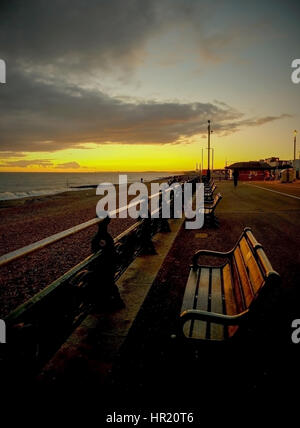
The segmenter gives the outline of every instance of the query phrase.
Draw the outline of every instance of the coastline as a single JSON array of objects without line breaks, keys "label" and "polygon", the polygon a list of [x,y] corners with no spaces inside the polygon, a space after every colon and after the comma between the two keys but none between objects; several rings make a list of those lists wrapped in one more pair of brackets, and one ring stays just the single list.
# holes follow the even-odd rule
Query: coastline
[{"label": "coastline", "polygon": [[[45,173],[0,173],[0,203],[12,200],[49,196],[64,193],[81,190],[96,189],[99,184],[109,182],[115,185],[119,184],[119,175],[124,174],[128,177],[128,184],[139,181],[143,177],[145,183],[154,182],[152,181],[167,179],[174,176],[184,174],[179,172],[174,172],[170,176],[162,171],[157,173],[151,172],[146,172],[130,173],[126,172],[120,173],[79,173],[75,174],[54,173],[49,173],[57,177],[49,179],[49,174]],[[5,174],[12,174],[14,178],[5,178]],[[39,177],[33,179],[34,174],[38,174]],[[22,174],[26,174],[23,178]],[[59,179],[56,175],[59,174]],[[46,174],[46,179],[43,178]]]}]

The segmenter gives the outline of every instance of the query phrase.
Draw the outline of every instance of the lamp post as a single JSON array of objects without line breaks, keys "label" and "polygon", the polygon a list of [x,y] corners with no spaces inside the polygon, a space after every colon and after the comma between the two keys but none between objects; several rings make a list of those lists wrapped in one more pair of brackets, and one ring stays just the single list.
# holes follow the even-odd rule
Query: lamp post
[{"label": "lamp post", "polygon": [[297,130],[294,130],[294,163],[296,159],[296,140]]},{"label": "lamp post", "polygon": [[208,119],[208,163],[207,176],[207,180],[210,180],[210,174],[211,176],[210,171],[210,134],[214,131],[211,131],[210,119],[209,121]]}]

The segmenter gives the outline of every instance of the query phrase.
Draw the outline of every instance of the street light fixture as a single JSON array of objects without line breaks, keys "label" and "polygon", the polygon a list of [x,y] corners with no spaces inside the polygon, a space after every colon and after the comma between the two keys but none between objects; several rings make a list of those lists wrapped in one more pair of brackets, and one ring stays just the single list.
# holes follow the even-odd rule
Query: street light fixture
[{"label": "street light fixture", "polygon": [[210,171],[210,135],[213,131],[211,129],[210,120],[208,120],[208,163],[207,176],[207,180],[210,180],[210,174],[211,176]]}]

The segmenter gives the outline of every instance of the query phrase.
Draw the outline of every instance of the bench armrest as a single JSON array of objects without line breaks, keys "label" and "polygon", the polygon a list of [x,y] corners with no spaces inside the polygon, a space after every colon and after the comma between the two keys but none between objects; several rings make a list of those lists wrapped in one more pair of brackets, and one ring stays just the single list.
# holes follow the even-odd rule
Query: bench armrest
[{"label": "bench armrest", "polygon": [[227,252],[221,252],[209,250],[198,250],[194,255],[192,259],[192,263],[193,267],[197,267],[199,265],[197,261],[200,256],[205,256],[203,255],[210,256],[224,258],[230,257],[232,253],[232,250],[231,250]]},{"label": "bench armrest", "polygon": [[196,320],[194,319],[225,325],[239,325],[247,318],[249,310],[248,309],[241,313],[236,315],[228,315],[200,310],[195,309],[191,309],[183,312],[180,316],[180,322],[182,327],[186,321],[191,320]]}]

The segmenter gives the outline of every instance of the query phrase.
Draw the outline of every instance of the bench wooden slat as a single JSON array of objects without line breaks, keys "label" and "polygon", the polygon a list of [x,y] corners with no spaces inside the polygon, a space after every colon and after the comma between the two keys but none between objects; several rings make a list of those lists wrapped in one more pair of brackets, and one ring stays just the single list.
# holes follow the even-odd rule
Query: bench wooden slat
[{"label": "bench wooden slat", "polygon": [[225,304],[226,314],[230,315],[234,315],[237,314],[237,308],[236,303],[233,292],[232,279],[231,271],[229,262],[224,266],[223,271],[223,282],[224,292]]},{"label": "bench wooden slat", "polygon": [[266,275],[271,272],[274,272],[271,264],[263,249],[258,247],[257,252],[258,259],[264,271],[265,276]]},{"label": "bench wooden slat", "polygon": [[[236,303],[235,298],[233,292],[233,280],[232,278],[230,264],[228,263],[224,266],[223,271],[223,284],[225,303],[225,313],[228,315],[236,315],[238,312]],[[233,335],[236,331],[237,330],[237,326],[229,326],[227,331],[229,337]]]},{"label": "bench wooden slat", "polygon": [[240,283],[240,279],[238,271],[238,267],[236,261],[236,260],[233,256],[231,263],[232,284],[234,296],[235,298],[237,310],[238,313],[244,311],[246,307],[244,296],[242,288],[242,284]]},{"label": "bench wooden slat", "polygon": [[246,233],[246,235],[250,244],[251,244],[252,249],[254,249],[260,246],[261,246],[254,236],[252,232],[249,230],[247,230]]},{"label": "bench wooden slat", "polygon": [[[211,276],[211,311],[218,313],[223,313],[222,289],[221,286],[221,269],[213,269]],[[210,338],[216,340],[224,340],[224,326],[220,325],[221,324],[210,323]]]},{"label": "bench wooden slat", "polygon": [[248,276],[245,264],[239,247],[238,245],[234,252],[234,255],[239,275],[241,284],[243,291],[245,302],[245,306],[248,308],[250,304],[253,299],[254,294]]},{"label": "bench wooden slat", "polygon": [[[195,270],[191,267],[186,287],[183,303],[182,304],[181,313],[188,309],[194,309],[194,302],[199,276],[199,270]],[[184,333],[187,337],[190,337],[191,321],[187,321],[185,324],[183,329]]]},{"label": "bench wooden slat", "polygon": [[249,275],[253,290],[254,294],[256,294],[264,282],[264,278],[259,267],[254,255],[249,246],[245,238],[243,238],[240,242],[240,247],[243,257],[248,275]]},{"label": "bench wooden slat", "polygon": [[[209,285],[210,269],[208,268],[199,268],[200,273],[196,309],[204,310],[208,310]],[[192,338],[200,338],[205,339],[206,337],[207,326],[207,322],[197,320],[193,320],[193,325]]]}]

